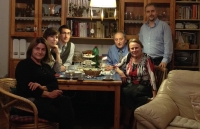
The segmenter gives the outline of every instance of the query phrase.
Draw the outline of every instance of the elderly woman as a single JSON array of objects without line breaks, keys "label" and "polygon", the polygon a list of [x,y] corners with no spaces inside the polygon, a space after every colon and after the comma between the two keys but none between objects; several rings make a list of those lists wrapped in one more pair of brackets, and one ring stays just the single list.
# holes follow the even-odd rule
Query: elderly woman
[{"label": "elderly woman", "polygon": [[[122,59],[120,63],[117,64],[115,69],[119,74],[123,82],[122,89],[122,103],[124,104],[125,110],[125,117],[123,121],[123,124],[124,128],[129,126],[129,123],[132,112],[138,107],[144,104],[148,101],[148,98],[154,98],[156,94],[156,85],[154,69],[154,65],[150,56],[142,52],[143,46],[139,40],[134,39],[130,39],[128,43],[128,47],[129,53]],[[121,70],[120,69],[119,67],[125,67],[126,70],[125,73]]]},{"label": "elderly woman", "polygon": [[35,104],[38,110],[38,116],[47,120],[57,122],[59,123],[59,129],[73,129],[74,125],[74,114],[71,102],[71,99],[68,97],[63,95],[62,91],[58,89],[58,84],[57,80],[54,75],[54,71],[52,69],[49,65],[44,62],[46,62],[50,60],[50,52],[47,43],[45,39],[41,37],[42,38],[36,38],[29,46],[27,52],[27,58],[19,62],[16,68],[15,75],[17,82],[16,88],[17,90],[17,94],[24,97],[28,98],[32,98],[33,103]]}]

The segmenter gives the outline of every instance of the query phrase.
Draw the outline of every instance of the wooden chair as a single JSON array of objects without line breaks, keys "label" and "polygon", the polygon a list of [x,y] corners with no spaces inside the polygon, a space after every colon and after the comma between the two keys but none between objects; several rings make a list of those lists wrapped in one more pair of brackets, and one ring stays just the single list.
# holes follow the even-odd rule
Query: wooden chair
[{"label": "wooden chair", "polygon": [[[167,68],[163,68],[158,66],[154,66],[156,79],[157,92],[159,88],[162,83],[167,77]],[[137,121],[135,118],[132,126],[132,129],[137,129]]]},{"label": "wooden chair", "polygon": [[[7,121],[8,125],[7,124],[7,129],[58,129],[58,123],[54,123],[47,121],[48,120],[38,118],[38,113],[37,108],[34,103],[30,100],[26,98],[13,94],[11,89],[15,89],[16,87],[16,79],[10,78],[2,78],[4,79],[0,79],[0,103],[1,105]],[[27,116],[11,115],[10,112],[12,107],[28,112],[33,113],[33,116]]]}]

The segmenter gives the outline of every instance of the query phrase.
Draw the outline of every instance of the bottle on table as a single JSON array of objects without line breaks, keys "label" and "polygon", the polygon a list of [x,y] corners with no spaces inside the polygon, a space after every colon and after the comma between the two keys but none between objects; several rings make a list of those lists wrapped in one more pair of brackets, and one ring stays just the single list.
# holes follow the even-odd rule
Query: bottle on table
[{"label": "bottle on table", "polygon": [[95,63],[95,68],[98,68],[99,66],[99,51],[97,46],[96,45],[93,49],[93,53],[92,53],[95,57],[94,56],[93,60]]}]

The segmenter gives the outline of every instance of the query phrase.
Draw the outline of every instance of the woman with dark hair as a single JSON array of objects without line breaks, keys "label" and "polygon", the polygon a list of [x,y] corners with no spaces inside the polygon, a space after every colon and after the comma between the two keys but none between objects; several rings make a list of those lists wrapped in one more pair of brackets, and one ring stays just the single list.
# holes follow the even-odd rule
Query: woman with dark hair
[{"label": "woman with dark hair", "polygon": [[[124,129],[129,126],[129,123],[132,112],[138,107],[144,104],[148,101],[149,98],[153,99],[155,97],[156,93],[156,83],[154,69],[154,65],[150,56],[142,52],[143,46],[139,40],[134,39],[130,39],[128,43],[128,48],[129,52],[121,61],[121,62],[116,65],[116,70],[119,74],[123,82],[122,87],[122,105],[123,103],[125,109],[124,112],[124,118],[123,123]],[[118,67],[122,67],[122,69],[126,69],[124,74],[124,72]]]},{"label": "woman with dark hair", "polygon": [[50,57],[50,52],[47,43],[45,39],[41,37],[39,37],[34,40],[29,46],[27,52],[27,58],[19,62],[16,68],[15,75],[17,82],[16,89],[17,87],[17,94],[24,97],[29,98],[33,98],[32,100],[36,106],[38,110],[38,116],[47,120],[57,122],[59,123],[59,129],[73,129],[74,123],[74,112],[72,106],[71,101],[69,97],[63,95],[61,90],[58,89],[58,84],[57,80],[54,75],[54,72],[49,65],[44,62],[49,62],[51,55]]},{"label": "woman with dark hair", "polygon": [[51,56],[51,61],[47,62],[54,70],[57,73],[66,71],[66,68],[62,65],[62,61],[60,57],[60,54],[59,49],[57,44],[58,42],[59,31],[55,28],[51,27],[52,28],[47,28],[44,33],[43,36],[47,41],[48,46],[49,44],[51,54],[52,58]]}]

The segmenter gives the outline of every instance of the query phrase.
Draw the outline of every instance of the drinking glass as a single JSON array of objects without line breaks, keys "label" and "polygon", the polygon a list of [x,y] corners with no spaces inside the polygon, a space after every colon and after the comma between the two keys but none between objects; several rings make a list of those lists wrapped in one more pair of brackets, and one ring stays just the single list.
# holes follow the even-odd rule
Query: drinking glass
[{"label": "drinking glass", "polygon": [[75,66],[74,65],[70,65],[69,67],[68,65],[68,69],[70,76],[70,80],[73,80],[73,76],[75,72]]},{"label": "drinking glass", "polygon": [[111,73],[112,79],[114,79],[114,76],[116,72],[115,69],[113,69],[109,72]]}]

